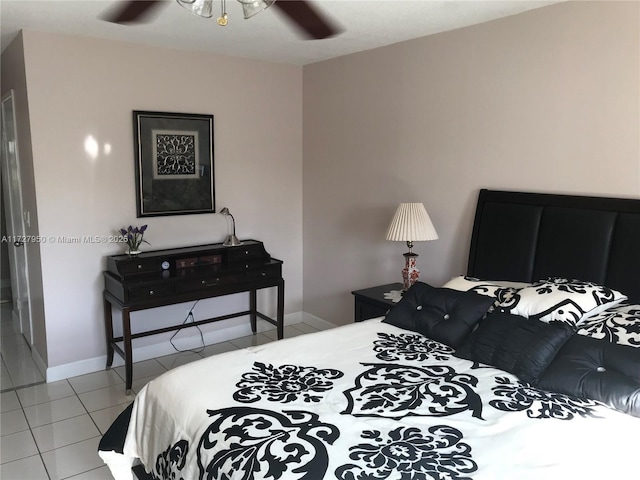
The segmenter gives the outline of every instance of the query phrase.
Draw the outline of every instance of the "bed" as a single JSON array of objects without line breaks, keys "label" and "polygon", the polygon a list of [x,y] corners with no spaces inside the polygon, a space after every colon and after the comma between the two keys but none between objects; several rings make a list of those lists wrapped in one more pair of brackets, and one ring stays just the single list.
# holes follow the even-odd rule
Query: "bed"
[{"label": "bed", "polygon": [[463,480],[640,478],[640,471],[635,464],[640,414],[640,283],[634,277],[640,266],[640,200],[604,198],[480,190],[466,272],[439,288],[417,282],[385,317],[208,358],[173,370],[147,384],[104,436],[98,451],[117,480],[134,478],[132,473],[158,479],[220,479]]}]

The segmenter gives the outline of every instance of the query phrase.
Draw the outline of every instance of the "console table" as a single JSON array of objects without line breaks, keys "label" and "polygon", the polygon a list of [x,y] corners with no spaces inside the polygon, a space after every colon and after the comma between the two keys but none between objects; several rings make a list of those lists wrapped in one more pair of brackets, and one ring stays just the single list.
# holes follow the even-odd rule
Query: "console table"
[{"label": "console table", "polygon": [[[130,392],[132,384],[132,339],[177,330],[185,326],[181,324],[131,334],[130,312],[140,310],[249,291],[249,310],[196,321],[188,324],[189,327],[242,316],[249,315],[252,332],[256,333],[257,317],[277,326],[277,339],[283,339],[284,295],[284,280],[282,276],[282,261],[271,257],[266,251],[262,242],[247,239],[239,246],[228,247],[221,244],[214,244],[145,252],[135,256],[117,255],[107,257],[107,270],[103,273],[105,282],[104,299],[104,314],[107,349],[107,369],[111,367],[115,351],[125,360],[126,390]],[[277,286],[277,314],[275,320],[257,310],[257,290]],[[113,328],[112,305],[121,310],[122,336],[114,337]]]}]

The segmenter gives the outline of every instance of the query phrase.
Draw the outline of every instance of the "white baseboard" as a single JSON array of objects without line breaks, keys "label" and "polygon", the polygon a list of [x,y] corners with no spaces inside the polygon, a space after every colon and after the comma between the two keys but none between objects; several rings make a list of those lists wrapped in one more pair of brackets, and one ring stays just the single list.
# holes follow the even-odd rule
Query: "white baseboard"
[{"label": "white baseboard", "polygon": [[[101,356],[53,367],[46,368],[46,382],[52,382],[76,376],[104,370],[106,366],[106,354]],[[222,342],[252,334],[248,321],[241,324],[209,332],[203,335],[205,345]],[[134,349],[134,361],[136,362],[172,354],[176,352],[171,343],[165,341],[161,343],[141,346]],[[292,325],[297,323],[304,322],[312,326],[317,325],[321,328],[330,328],[336,326],[328,322],[305,312],[300,311],[284,315],[284,325]],[[192,349],[201,346],[200,334],[175,339],[174,344],[181,349]],[[259,321],[257,331],[262,332],[276,328],[268,323]],[[115,353],[112,367],[124,365],[124,361],[119,355]],[[40,359],[39,369],[45,363]]]}]

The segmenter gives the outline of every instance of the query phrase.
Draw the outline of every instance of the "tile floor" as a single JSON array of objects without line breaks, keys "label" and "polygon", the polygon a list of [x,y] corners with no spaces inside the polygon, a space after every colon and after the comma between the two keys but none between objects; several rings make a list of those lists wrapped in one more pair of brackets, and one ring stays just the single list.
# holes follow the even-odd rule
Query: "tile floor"
[{"label": "tile floor", "polygon": [[30,349],[25,339],[14,326],[12,319],[12,308],[11,303],[1,303],[0,308],[0,392],[4,392],[18,387],[34,385],[45,381],[44,376],[41,374],[32,358]]},{"label": "tile floor", "polygon": [[[102,435],[121,411],[133,400],[134,395],[124,395],[124,366],[55,382],[20,388],[0,394],[0,480],[55,480],[59,479],[92,480],[112,479],[110,472],[97,454],[97,446]],[[275,329],[261,333],[207,346],[201,353],[180,353],[136,363],[134,367],[135,377],[132,388],[136,393],[150,380],[173,367],[215,354],[270,342],[276,339]],[[285,327],[285,339],[327,328],[323,325],[300,323]]]}]

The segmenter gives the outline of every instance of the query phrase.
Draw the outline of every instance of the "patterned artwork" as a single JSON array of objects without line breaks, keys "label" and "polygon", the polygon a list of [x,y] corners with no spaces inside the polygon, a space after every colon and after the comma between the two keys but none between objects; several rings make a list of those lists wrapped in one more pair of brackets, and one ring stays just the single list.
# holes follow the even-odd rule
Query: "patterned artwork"
[{"label": "patterned artwork", "polygon": [[418,334],[407,334],[403,333],[398,335],[381,333],[378,334],[379,339],[374,342],[374,350],[378,359],[385,361],[397,361],[401,360],[416,361],[425,361],[431,359],[440,360],[442,361],[450,358],[454,351],[451,347]]},{"label": "patterned artwork", "polygon": [[246,407],[233,407],[208,412],[212,422],[200,439],[197,456],[201,479],[213,480],[224,479],[278,479],[286,475],[286,479],[305,480],[315,480],[323,478],[329,462],[326,445],[331,445],[340,435],[336,427],[321,422],[316,414],[298,411],[277,412]]},{"label": "patterned artwork", "polygon": [[342,377],[343,373],[334,369],[319,369],[315,367],[310,367],[287,365],[276,367],[270,364],[255,362],[253,366],[253,371],[242,375],[242,380],[235,385],[240,389],[232,395],[235,400],[242,403],[253,403],[263,398],[269,401],[287,403],[299,400],[306,402],[319,402],[322,398],[322,394],[333,387],[332,380]]},{"label": "patterned artwork", "polygon": [[173,131],[153,130],[152,133],[154,137],[154,148],[153,155],[155,163],[154,174],[154,179],[190,178],[198,177],[198,163],[197,159],[198,145],[198,132],[181,132]]},{"label": "patterned artwork", "polygon": [[598,405],[595,401],[583,400],[557,393],[543,391],[519,382],[513,382],[505,377],[495,377],[497,386],[492,389],[497,398],[488,402],[495,409],[510,412],[526,411],[528,418],[544,419],[549,418],[563,420],[572,420],[574,416],[589,417],[594,417],[594,407]]},{"label": "patterned artwork", "polygon": [[137,217],[168,215],[215,213],[215,177],[213,115],[203,114],[139,111],[133,112],[134,128],[134,138],[136,201]]},{"label": "patterned artwork", "polygon": [[401,418],[407,416],[447,416],[469,411],[473,417],[482,418],[482,401],[473,389],[477,384],[477,378],[467,374],[458,374],[453,368],[443,365],[434,365],[421,367],[389,364],[371,365],[363,364],[369,369],[355,378],[355,386],[345,391],[348,403],[345,413],[357,416],[373,416],[391,418]]},{"label": "patterned artwork", "polygon": [[365,479],[369,480],[388,479],[415,480],[471,480],[470,474],[477,470],[477,465],[472,459],[470,446],[462,442],[463,436],[459,430],[445,425],[436,425],[425,431],[415,428],[398,427],[385,435],[376,430],[364,431],[361,436],[365,442],[350,448],[349,458],[354,462],[341,466],[335,472],[336,477],[341,480]]}]

